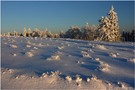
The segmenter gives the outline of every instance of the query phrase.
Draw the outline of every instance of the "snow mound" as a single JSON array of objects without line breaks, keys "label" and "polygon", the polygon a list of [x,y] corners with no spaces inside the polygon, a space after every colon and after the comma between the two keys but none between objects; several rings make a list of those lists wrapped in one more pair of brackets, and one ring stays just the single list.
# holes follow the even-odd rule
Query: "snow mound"
[{"label": "snow mound", "polygon": [[81,64],[85,64],[85,62],[81,62]]},{"label": "snow mound", "polygon": [[13,73],[14,71],[14,69],[9,69],[8,72]]},{"label": "snow mound", "polygon": [[80,61],[77,61],[78,64],[80,64]]},{"label": "snow mound", "polygon": [[32,48],[37,50],[39,48],[36,47],[34,47]]},{"label": "snow mound", "polygon": [[121,54],[117,53],[115,54],[118,56]]},{"label": "snow mound", "polygon": [[83,54],[83,57],[88,58],[93,58],[88,54]]},{"label": "snow mound", "polygon": [[100,58],[95,58],[96,61],[100,61]]},{"label": "snow mound", "polygon": [[36,46],[42,47],[43,46],[42,43],[40,43]]},{"label": "snow mound", "polygon": [[58,75],[63,74],[59,71],[55,71],[53,72],[52,70],[50,76],[60,76]]},{"label": "snow mound", "polygon": [[28,48],[32,47],[30,45],[26,45],[27,49]]},{"label": "snow mound", "polygon": [[107,48],[103,45],[95,44],[97,45],[93,45],[94,48],[102,50],[107,50]]},{"label": "snow mound", "polygon": [[68,82],[71,82],[72,81],[72,77],[68,76],[65,77]]},{"label": "snow mound", "polygon": [[25,55],[27,55],[29,57],[33,57],[34,56],[32,52],[26,52]]},{"label": "snow mound", "polygon": [[92,74],[91,80],[95,80],[96,82],[97,78],[96,75],[94,75]]},{"label": "snow mound", "polygon": [[86,51],[94,53],[95,52],[91,49],[89,49]]},{"label": "snow mound", "polygon": [[31,42],[29,40],[25,43],[30,44],[31,44]]},{"label": "snow mound", "polygon": [[76,80],[75,81],[77,86],[81,86],[82,78],[78,75],[76,75]]},{"label": "snow mound", "polygon": [[15,45],[10,45],[11,48],[17,48],[17,46]]},{"label": "snow mound", "polygon": [[125,88],[126,90],[127,86],[124,82],[118,81],[117,83],[119,86],[120,87],[124,89]]},{"label": "snow mound", "polygon": [[58,47],[58,49],[62,50],[64,47],[65,46],[62,46]]},{"label": "snow mound", "polygon": [[86,58],[93,58],[87,53],[89,52],[81,51],[82,56]]},{"label": "snow mound", "polygon": [[60,60],[60,56],[58,55],[54,55],[54,56],[49,57],[51,58],[47,58],[47,60]]},{"label": "snow mound", "polygon": [[13,43],[17,42],[13,39],[11,39],[11,42]]},{"label": "snow mound", "polygon": [[77,61],[78,64],[85,64],[85,62]]},{"label": "snow mound", "polygon": [[78,75],[76,75],[76,81],[77,83],[82,81],[82,78]]},{"label": "snow mound", "polygon": [[14,78],[16,79],[25,78],[27,76],[25,75],[18,75]]},{"label": "snow mound", "polygon": [[90,46],[92,46],[92,44],[90,43],[87,44]]},{"label": "snow mound", "polygon": [[2,74],[10,73],[10,74],[15,72],[15,70],[14,69],[2,68],[1,70]]},{"label": "snow mound", "polygon": [[55,72],[52,71],[49,73],[50,72],[44,73],[40,76],[40,78],[53,77],[59,77],[60,74],[63,74],[59,71],[53,71]]},{"label": "snow mound", "polygon": [[64,54],[60,51],[56,51],[58,52],[55,52],[55,54]]},{"label": "snow mound", "polygon": [[70,45],[71,44],[67,44],[68,48]]},{"label": "snow mound", "polygon": [[44,78],[48,77],[48,74],[47,73],[43,73],[41,77],[39,78]]},{"label": "snow mound", "polygon": [[46,45],[45,43],[45,46],[49,46],[48,42]]},{"label": "snow mound", "polygon": [[108,64],[101,61],[100,62],[99,70],[100,70],[104,72],[109,71],[109,67],[110,67]]},{"label": "snow mound", "polygon": [[113,53],[108,54],[112,57],[116,58],[117,56],[117,54]]},{"label": "snow mound", "polygon": [[87,78],[87,82],[90,82],[91,79],[89,78]]},{"label": "snow mound", "polygon": [[13,56],[17,56],[17,54],[13,53],[10,54]]},{"label": "snow mound", "polygon": [[130,57],[129,62],[135,63],[135,58],[131,58]]}]

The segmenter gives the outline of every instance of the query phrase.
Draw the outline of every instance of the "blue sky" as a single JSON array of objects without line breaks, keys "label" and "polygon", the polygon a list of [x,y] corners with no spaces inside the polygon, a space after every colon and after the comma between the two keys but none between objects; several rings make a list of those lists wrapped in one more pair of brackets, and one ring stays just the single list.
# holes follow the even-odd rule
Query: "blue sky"
[{"label": "blue sky", "polygon": [[76,25],[82,27],[80,26],[84,26],[85,22],[87,22],[91,25],[92,24],[98,25],[98,21],[102,16],[106,16],[108,12],[110,9],[111,5],[113,5],[115,10],[118,14],[119,21],[119,25],[121,30],[126,29],[124,30],[129,30],[133,29],[134,25],[134,20],[135,22],[134,15],[134,2],[128,1],[50,1],[52,2],[46,1],[2,1],[1,6],[1,19],[2,32],[8,32],[8,31],[12,32],[15,30],[19,32],[22,32],[24,27],[29,28],[29,26],[32,30],[35,28],[43,29],[47,28],[49,31],[56,32],[64,31],[68,30],[70,26],[72,26]]}]

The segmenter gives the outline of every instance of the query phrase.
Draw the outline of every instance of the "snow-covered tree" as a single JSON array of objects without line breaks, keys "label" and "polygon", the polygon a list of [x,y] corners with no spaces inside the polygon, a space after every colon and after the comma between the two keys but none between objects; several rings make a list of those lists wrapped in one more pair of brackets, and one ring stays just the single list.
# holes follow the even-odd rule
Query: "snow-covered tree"
[{"label": "snow-covered tree", "polygon": [[46,38],[47,37],[46,32],[46,31],[45,29],[42,33],[42,38]]},{"label": "snow-covered tree", "polygon": [[71,26],[71,27],[65,34],[66,39],[67,38],[80,39],[81,37],[81,29],[77,26]]},{"label": "snow-covered tree", "polygon": [[30,37],[32,32],[30,28],[28,28],[28,37]]},{"label": "snow-covered tree", "polygon": [[32,36],[35,37],[40,37],[40,30],[38,28],[34,28],[36,29],[32,32]]},{"label": "snow-covered tree", "polygon": [[24,28],[23,35],[25,38],[27,33],[27,32],[26,28]]},{"label": "snow-covered tree", "polygon": [[65,36],[65,34],[62,30],[59,35],[61,37],[59,38],[64,38]]},{"label": "snow-covered tree", "polygon": [[[40,37],[44,38],[48,37],[53,38],[55,35],[49,31],[47,29],[43,31],[36,28],[32,33],[32,36],[35,37]],[[56,34],[56,36],[57,36],[57,35]]]},{"label": "snow-covered tree", "polygon": [[54,39],[55,38],[59,38],[59,35],[57,34],[53,34]]},{"label": "snow-covered tree", "polygon": [[42,36],[42,38],[46,38],[47,36],[48,31],[47,28],[43,31],[42,32],[41,38]]},{"label": "snow-covered tree", "polygon": [[11,33],[9,31],[7,34],[7,37],[10,37]]},{"label": "snow-covered tree", "polygon": [[18,32],[14,31],[14,35],[13,33],[14,36],[18,36]]},{"label": "snow-covered tree", "polygon": [[81,38],[85,40],[94,40],[94,37],[96,33],[95,32],[97,28],[95,25],[89,25],[87,22],[84,27],[82,29],[82,37]]},{"label": "snow-covered tree", "polygon": [[114,10],[113,6],[112,6],[108,14],[108,15],[109,16],[103,17],[99,20],[99,35],[98,40],[109,41],[119,41],[120,39],[119,27],[118,22],[118,18],[117,14]]},{"label": "snow-covered tree", "polygon": [[54,36],[51,31],[48,31],[47,33],[47,37],[53,38]]}]

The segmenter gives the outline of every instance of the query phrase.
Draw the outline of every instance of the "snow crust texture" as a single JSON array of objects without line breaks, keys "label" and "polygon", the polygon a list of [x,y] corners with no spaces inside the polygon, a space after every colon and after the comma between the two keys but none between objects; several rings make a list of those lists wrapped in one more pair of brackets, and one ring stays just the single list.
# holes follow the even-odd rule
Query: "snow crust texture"
[{"label": "snow crust texture", "polygon": [[17,37],[1,37],[1,74],[1,88],[3,89],[14,89],[12,90],[19,89],[66,89],[89,90],[134,90],[134,79],[135,81],[134,74],[134,67],[135,63],[134,52],[134,43],[124,42],[115,43],[107,42],[92,41],[88,41],[69,39],[63,39],[59,38],[55,39],[47,38],[37,38]]}]

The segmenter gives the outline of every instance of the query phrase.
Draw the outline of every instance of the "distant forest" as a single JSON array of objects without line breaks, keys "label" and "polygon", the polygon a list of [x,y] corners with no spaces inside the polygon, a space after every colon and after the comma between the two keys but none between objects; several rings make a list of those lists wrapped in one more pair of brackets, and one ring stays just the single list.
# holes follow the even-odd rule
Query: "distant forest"
[{"label": "distant forest", "polygon": [[123,41],[127,41],[134,42],[135,41],[134,37],[135,39],[135,30],[131,30],[133,31],[130,31],[126,32],[128,31],[123,31],[121,36],[122,40]]}]

